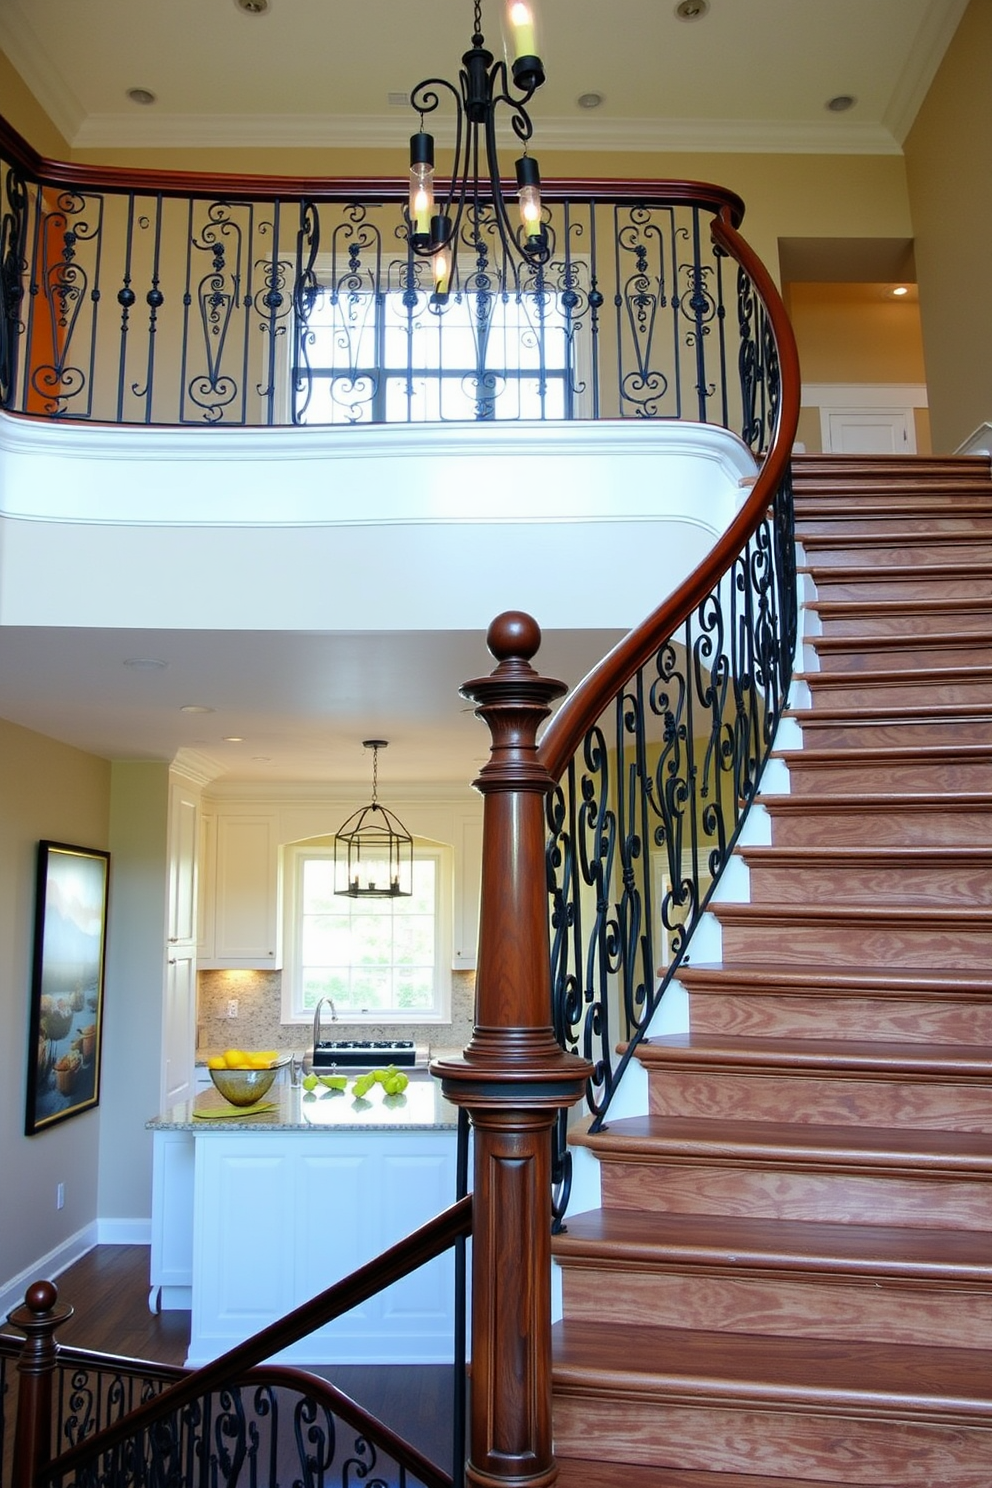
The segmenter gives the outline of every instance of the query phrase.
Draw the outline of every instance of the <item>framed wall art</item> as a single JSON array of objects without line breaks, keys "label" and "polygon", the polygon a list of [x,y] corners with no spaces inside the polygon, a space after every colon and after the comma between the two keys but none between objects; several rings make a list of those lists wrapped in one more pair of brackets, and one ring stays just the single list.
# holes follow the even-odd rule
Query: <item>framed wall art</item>
[{"label": "framed wall art", "polygon": [[38,853],[25,1132],[30,1135],[97,1105],[99,1100],[110,853],[41,840]]}]

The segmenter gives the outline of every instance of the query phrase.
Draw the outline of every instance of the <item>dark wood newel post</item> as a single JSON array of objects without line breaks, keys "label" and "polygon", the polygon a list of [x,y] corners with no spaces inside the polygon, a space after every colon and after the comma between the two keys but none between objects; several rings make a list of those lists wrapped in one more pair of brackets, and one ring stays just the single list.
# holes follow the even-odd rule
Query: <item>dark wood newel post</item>
[{"label": "dark wood newel post", "polygon": [[24,1305],[8,1314],[8,1321],[27,1336],[18,1361],[18,1394],[12,1465],[12,1488],[30,1488],[37,1472],[51,1460],[53,1380],[57,1356],[55,1330],[73,1314],[73,1308],[67,1304],[58,1305],[58,1288],[50,1281],[37,1281],[27,1289]]},{"label": "dark wood newel post", "polygon": [[498,664],[491,676],[466,682],[461,691],[492,730],[491,756],[474,784],[485,797],[480,933],[474,1034],[462,1057],[432,1064],[449,1100],[467,1108],[474,1130],[472,1290],[472,1365],[467,1482],[475,1488],[546,1488],[559,1475],[552,1448],[551,1395],[551,1133],[558,1110],[579,1100],[592,1067],[559,1047],[552,1027],[547,883],[545,864],[545,799],[554,784],[537,757],[536,733],[565,684],[540,676],[529,663],[541,644],[540,626],[528,615],[509,611],[493,621],[486,640]]}]

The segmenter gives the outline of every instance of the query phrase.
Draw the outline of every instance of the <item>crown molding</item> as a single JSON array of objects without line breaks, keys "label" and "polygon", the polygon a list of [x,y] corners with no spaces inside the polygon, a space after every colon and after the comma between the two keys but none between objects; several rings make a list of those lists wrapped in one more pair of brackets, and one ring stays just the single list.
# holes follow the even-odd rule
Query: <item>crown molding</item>
[{"label": "crown molding", "polygon": [[907,137],[968,5],[968,0],[948,0],[945,8],[929,7],[914,41],[910,54],[894,89],[883,119],[884,124],[901,146]]},{"label": "crown molding", "polygon": [[[540,119],[534,142],[544,151],[591,151],[615,153],[874,154],[901,155],[901,142],[882,124],[861,124],[833,117],[810,122],[671,119],[560,118]],[[137,118],[134,113],[92,115],[80,123],[71,138],[74,149],[238,148],[390,149],[404,155],[412,124],[407,110],[400,115],[340,116],[321,114],[269,115],[156,115]]]}]

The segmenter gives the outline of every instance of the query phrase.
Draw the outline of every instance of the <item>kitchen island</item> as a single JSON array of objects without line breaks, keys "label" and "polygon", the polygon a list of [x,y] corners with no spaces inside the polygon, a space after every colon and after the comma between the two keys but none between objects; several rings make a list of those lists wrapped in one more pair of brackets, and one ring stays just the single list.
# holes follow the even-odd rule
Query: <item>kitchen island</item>
[{"label": "kitchen island", "polygon": [[[278,1082],[257,1108],[238,1109],[210,1089],[148,1122],[154,1142],[150,1306],[191,1310],[190,1367],[206,1363],[360,1266],[455,1202],[457,1114],[427,1070],[417,1069],[403,1096],[385,1097],[377,1084],[364,1100],[322,1089],[318,1095]],[[277,1356],[282,1363],[446,1363],[452,1359],[454,1284],[453,1252],[449,1252]]]}]

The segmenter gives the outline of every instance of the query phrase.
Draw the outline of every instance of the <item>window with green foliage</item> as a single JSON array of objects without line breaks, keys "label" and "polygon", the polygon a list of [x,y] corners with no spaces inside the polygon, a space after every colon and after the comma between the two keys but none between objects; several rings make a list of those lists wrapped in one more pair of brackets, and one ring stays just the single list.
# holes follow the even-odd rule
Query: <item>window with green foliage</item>
[{"label": "window with green foliage", "polygon": [[355,899],[335,894],[333,849],[325,847],[308,849],[305,844],[290,850],[283,1017],[289,1021],[310,1018],[321,997],[331,997],[339,1022],[403,1023],[438,1021],[449,1016],[450,935],[450,868],[446,853],[438,846],[415,848],[411,897]]}]

